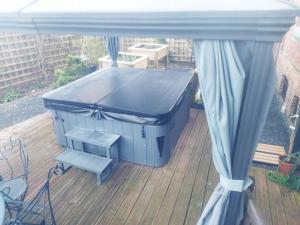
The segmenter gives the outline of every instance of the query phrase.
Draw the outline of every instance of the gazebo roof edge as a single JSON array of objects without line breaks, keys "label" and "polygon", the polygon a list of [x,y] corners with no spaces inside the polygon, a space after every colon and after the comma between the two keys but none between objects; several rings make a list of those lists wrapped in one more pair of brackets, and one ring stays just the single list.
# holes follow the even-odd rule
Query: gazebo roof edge
[{"label": "gazebo roof edge", "polygon": [[[168,1],[150,0],[133,0],[126,4],[120,0],[101,1],[89,0],[82,1],[60,0],[25,0],[26,5],[13,5],[6,10],[0,8],[0,30],[5,31],[19,31],[33,33],[47,33],[76,34],[80,33],[96,35],[140,36],[165,37],[177,37],[207,39],[253,40],[270,41],[279,41],[290,26],[294,24],[296,16],[300,15],[300,10],[296,6],[284,1],[268,0],[254,0],[250,2],[242,3],[237,0],[229,0],[226,4],[219,0],[201,1],[189,0],[185,1],[173,0],[171,5]],[[15,3],[18,0],[10,0]]]}]

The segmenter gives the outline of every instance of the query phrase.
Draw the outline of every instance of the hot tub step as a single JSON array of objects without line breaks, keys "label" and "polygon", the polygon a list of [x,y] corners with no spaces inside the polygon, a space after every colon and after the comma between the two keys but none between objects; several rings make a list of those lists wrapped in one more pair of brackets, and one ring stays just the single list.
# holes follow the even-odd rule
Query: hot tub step
[{"label": "hot tub step", "polygon": [[90,129],[85,128],[75,127],[75,128],[65,134],[65,136],[73,140],[77,141],[91,144],[96,145],[101,147],[110,148],[120,137],[120,135],[113,134],[109,133],[106,133]]},{"label": "hot tub step", "polygon": [[112,161],[113,160],[108,158],[102,157],[97,155],[71,149],[66,149],[65,151],[57,156],[56,159],[57,160],[61,163],[69,165],[91,172],[96,173],[97,177],[97,184],[101,184],[103,180],[102,176],[106,173],[104,171],[108,168]]}]

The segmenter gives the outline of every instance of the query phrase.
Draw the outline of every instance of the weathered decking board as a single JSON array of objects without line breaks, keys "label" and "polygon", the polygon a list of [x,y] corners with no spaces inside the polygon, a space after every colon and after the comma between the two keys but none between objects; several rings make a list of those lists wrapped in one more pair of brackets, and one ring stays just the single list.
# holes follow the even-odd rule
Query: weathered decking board
[{"label": "weathered decking board", "polygon": [[259,143],[257,147],[256,151],[254,155],[253,160],[258,163],[261,163],[269,165],[273,165],[277,166],[279,163],[279,157],[280,155],[284,155],[286,154],[283,146],[273,145],[267,144],[263,144]]},{"label": "weathered decking board", "polygon": [[[109,180],[102,185],[97,186],[93,174],[74,168],[67,172],[64,176],[55,178],[51,184],[52,200],[58,224],[63,225],[87,224],[92,225],[100,224],[111,225],[133,225],[137,224],[144,225],[182,225],[195,225],[199,216],[210,196],[218,180],[218,176],[214,168],[211,156],[211,143],[204,113],[196,110],[191,110],[191,117],[180,138],[170,160],[166,166],[159,168],[155,168],[122,162]],[[28,198],[33,196],[46,178],[48,169],[56,164],[54,157],[61,152],[62,148],[55,143],[55,138],[50,115],[46,113],[0,131],[0,137],[8,136],[13,133],[25,139],[29,153],[30,161],[30,177],[29,181],[30,187]],[[267,225],[295,225],[300,223],[300,194],[288,190],[270,182],[266,178],[266,169],[252,168],[250,174],[255,177],[256,185],[253,195],[254,201],[259,213]],[[6,173],[5,168],[0,163],[0,173]]]}]

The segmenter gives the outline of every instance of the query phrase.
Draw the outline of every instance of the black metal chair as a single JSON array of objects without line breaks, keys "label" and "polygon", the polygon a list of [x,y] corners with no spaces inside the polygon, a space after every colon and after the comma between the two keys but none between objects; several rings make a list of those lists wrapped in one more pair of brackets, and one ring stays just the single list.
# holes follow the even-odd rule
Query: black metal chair
[{"label": "black metal chair", "polygon": [[[28,188],[28,164],[29,162],[26,147],[23,140],[18,138],[14,136],[9,137],[9,141],[0,147],[0,160],[3,160],[7,167],[7,176],[2,178],[0,182],[0,191],[6,194],[5,195],[10,197],[10,199],[19,200],[24,201]],[[14,161],[18,153],[19,155],[20,163]],[[17,171],[20,167],[21,163],[21,171]],[[5,196],[4,198],[5,202],[7,199]],[[15,174],[20,173],[17,175]]]},{"label": "black metal chair", "polygon": [[61,175],[64,173],[63,168],[57,165],[49,170],[47,180],[42,187],[37,193],[33,199],[28,203],[24,201],[15,200],[11,199],[11,201],[7,203],[7,207],[11,212],[14,211],[13,216],[9,218],[7,218],[4,224],[7,225],[56,225],[53,209],[51,202],[50,193],[50,182],[54,175]]}]

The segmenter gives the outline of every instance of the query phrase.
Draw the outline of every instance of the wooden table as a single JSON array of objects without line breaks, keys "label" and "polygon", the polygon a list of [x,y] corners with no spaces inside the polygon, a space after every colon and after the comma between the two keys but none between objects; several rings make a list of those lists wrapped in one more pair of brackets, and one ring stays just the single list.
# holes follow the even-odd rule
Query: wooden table
[{"label": "wooden table", "polygon": [[4,200],[1,194],[0,197],[0,225],[2,225],[4,221],[5,213],[5,205]]}]

